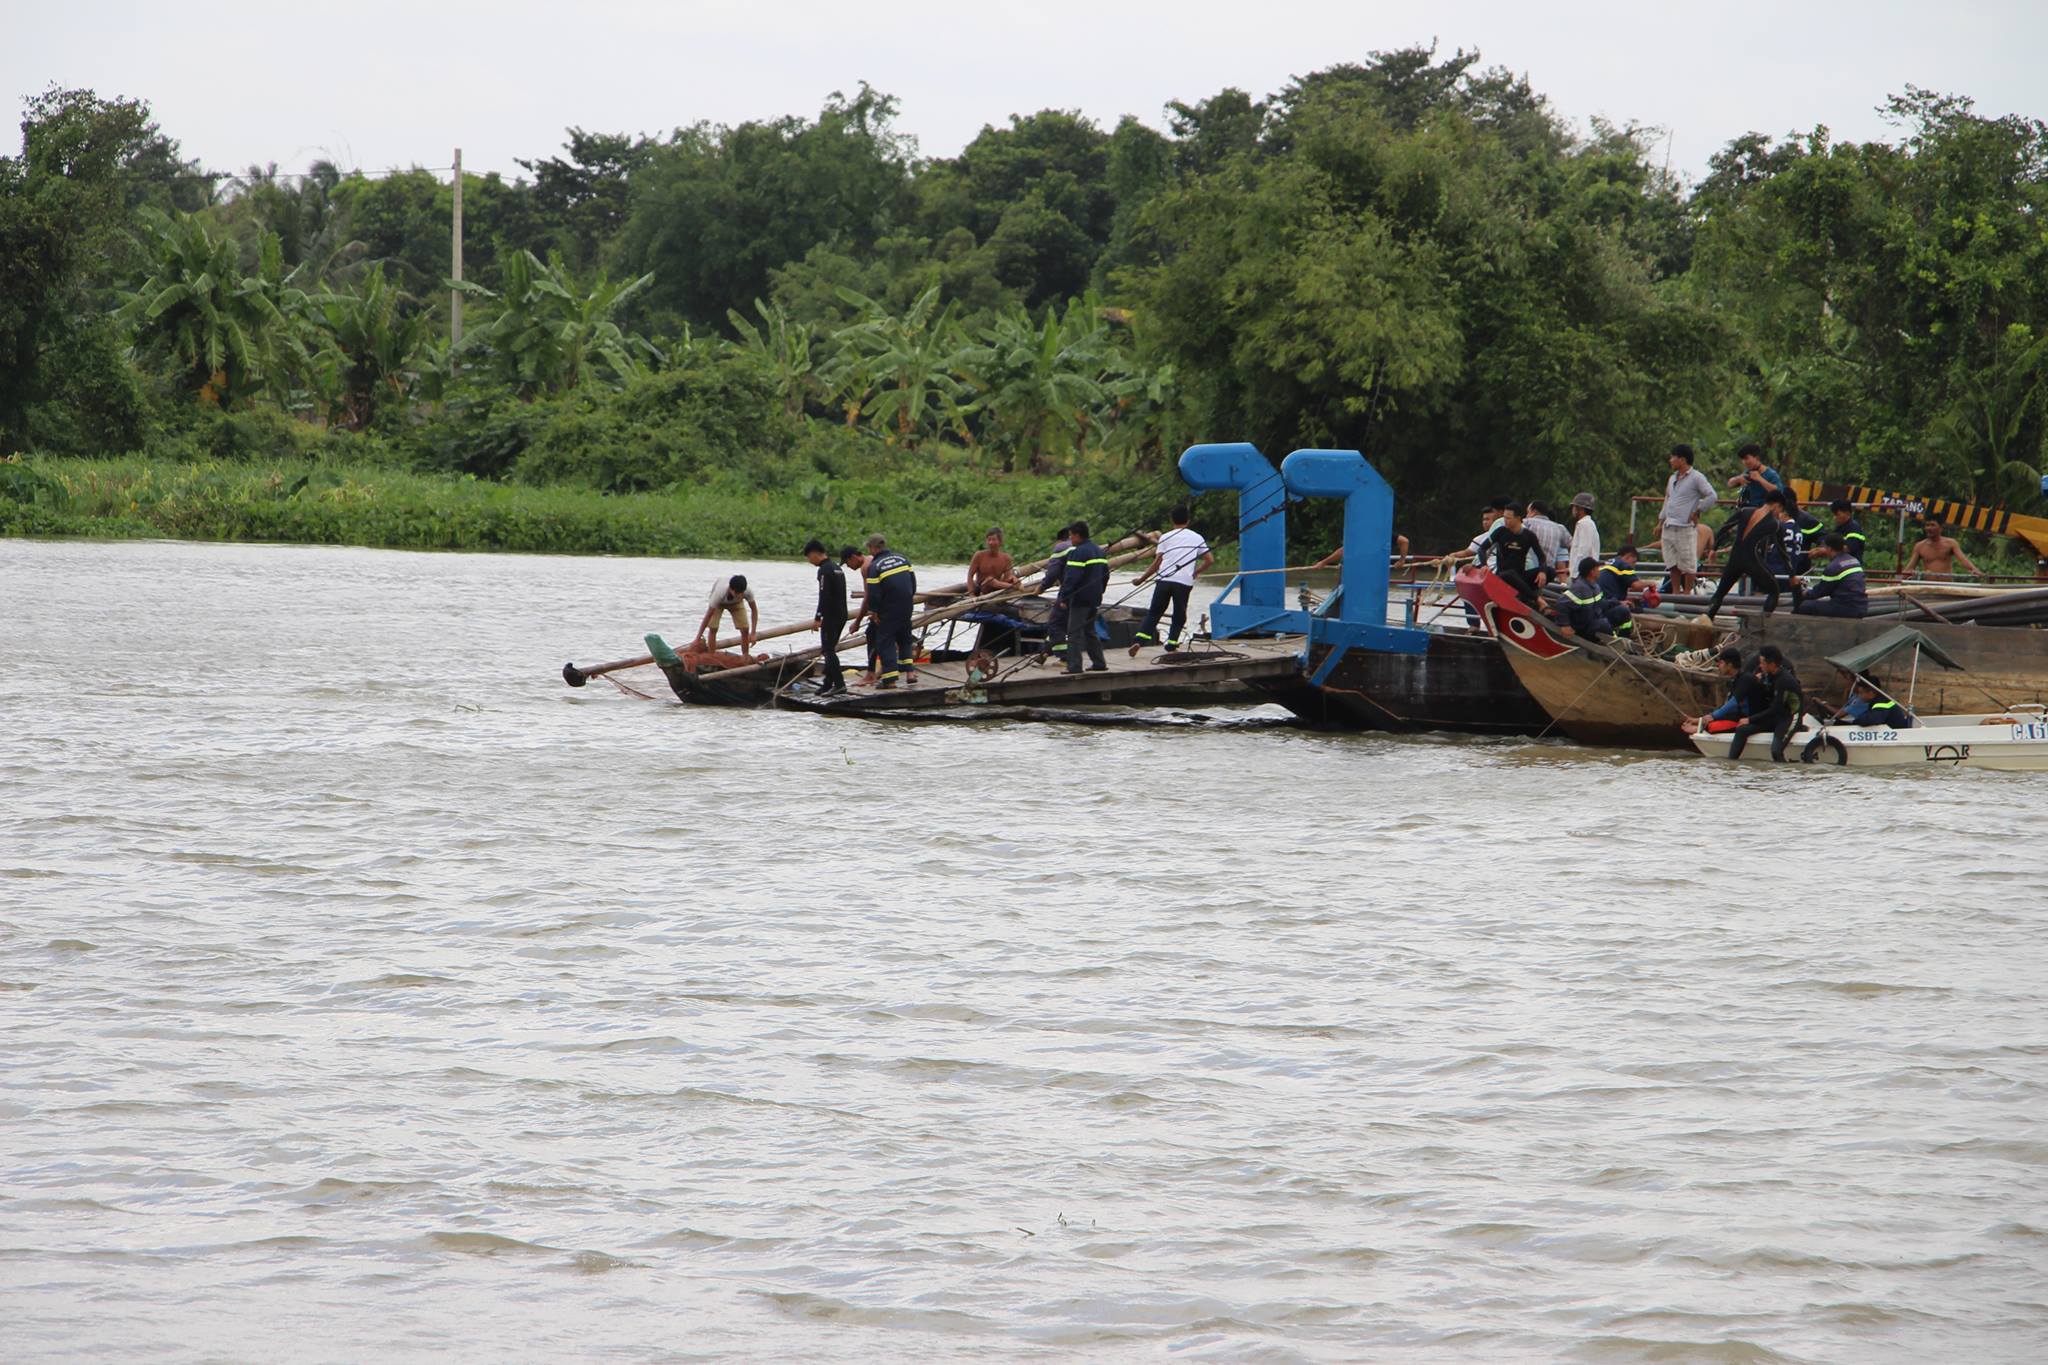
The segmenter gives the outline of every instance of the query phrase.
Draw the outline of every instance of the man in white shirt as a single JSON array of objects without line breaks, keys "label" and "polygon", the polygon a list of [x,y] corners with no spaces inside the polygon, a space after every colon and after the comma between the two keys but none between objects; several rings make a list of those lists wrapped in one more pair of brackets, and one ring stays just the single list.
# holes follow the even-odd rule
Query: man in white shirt
[{"label": "man in white shirt", "polygon": [[1171,625],[1164,644],[1166,653],[1176,652],[1185,640],[1191,590],[1198,574],[1207,570],[1214,560],[1213,552],[1203,537],[1189,527],[1190,511],[1185,505],[1176,506],[1170,514],[1173,527],[1153,547],[1153,558],[1135,580],[1134,586],[1156,578],[1155,590],[1147,613],[1128,652],[1135,657],[1144,645],[1158,642],[1156,633],[1162,616],[1171,608]]},{"label": "man in white shirt", "polygon": [[750,655],[758,632],[758,603],[743,574],[716,581],[711,591],[708,608],[700,626],[695,647],[707,650],[715,649],[717,628],[722,615],[729,613],[741,637],[741,653]]},{"label": "man in white shirt", "polygon": [[1660,517],[1663,556],[1669,575],[1672,593],[1690,593],[1694,587],[1700,556],[1698,525],[1702,514],[1716,505],[1719,497],[1708,480],[1694,466],[1694,453],[1688,445],[1677,445],[1669,455],[1671,471]]},{"label": "man in white shirt", "polygon": [[1571,505],[1572,527],[1568,561],[1575,566],[1588,557],[1597,561],[1602,558],[1600,534],[1593,515],[1594,497],[1590,492],[1579,492],[1573,499]]}]

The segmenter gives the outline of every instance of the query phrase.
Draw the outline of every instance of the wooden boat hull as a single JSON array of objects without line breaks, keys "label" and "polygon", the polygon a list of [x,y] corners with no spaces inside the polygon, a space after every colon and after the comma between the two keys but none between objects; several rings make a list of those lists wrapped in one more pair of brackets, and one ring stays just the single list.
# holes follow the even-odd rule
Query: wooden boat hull
[{"label": "wooden boat hull", "polygon": [[[1587,744],[1645,748],[1683,748],[1689,743],[1677,726],[1681,716],[1702,714],[1726,700],[1727,686],[1715,673],[1685,669],[1662,659],[1628,654],[1568,637],[1548,622],[1532,616],[1520,623],[1496,625],[1500,648],[1518,678],[1563,734]],[[1915,622],[1915,626],[1964,665],[1965,672],[1948,671],[1923,662],[1915,679],[1911,652],[1891,658],[1875,672],[1883,688],[1929,713],[1985,712],[2048,700],[2048,632],[2033,629],[1957,626]],[[1827,660],[1894,627],[1895,620],[1862,621],[1781,615],[1744,617],[1733,642],[1750,658],[1765,643],[1782,648],[1812,695],[1840,699],[1840,679]],[[1496,622],[1501,622],[1498,607],[1489,606]],[[1518,639],[1533,634],[1533,646]]]},{"label": "wooden boat hull", "polygon": [[1348,651],[1321,686],[1308,681],[1327,658],[1328,647],[1317,646],[1303,674],[1288,679],[1256,681],[1253,685],[1308,723],[1339,728],[1396,732],[1443,730],[1469,733],[1534,734],[1547,724],[1548,716],[1524,688],[1492,639],[1478,633],[1432,632],[1425,654],[1407,655],[1356,649]]}]

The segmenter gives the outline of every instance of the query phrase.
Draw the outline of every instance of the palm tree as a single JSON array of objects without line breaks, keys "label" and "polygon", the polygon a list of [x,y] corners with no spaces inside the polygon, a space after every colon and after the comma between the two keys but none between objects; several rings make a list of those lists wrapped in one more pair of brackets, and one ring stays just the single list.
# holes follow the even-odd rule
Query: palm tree
[{"label": "palm tree", "polygon": [[626,334],[613,319],[621,304],[651,284],[652,274],[616,283],[601,274],[588,292],[574,290],[556,253],[545,263],[528,250],[506,252],[500,259],[502,288],[495,292],[470,281],[451,282],[460,292],[494,301],[498,306],[485,322],[464,337],[461,353],[478,353],[499,379],[525,398],[565,392],[590,379],[616,386],[662,362],[661,352],[639,334]]}]

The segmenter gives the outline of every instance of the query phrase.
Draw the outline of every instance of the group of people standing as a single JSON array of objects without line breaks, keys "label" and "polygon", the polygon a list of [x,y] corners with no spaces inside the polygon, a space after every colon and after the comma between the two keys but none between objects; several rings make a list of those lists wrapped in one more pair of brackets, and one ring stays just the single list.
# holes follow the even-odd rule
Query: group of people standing
[{"label": "group of people standing", "polygon": [[1481,511],[1481,529],[1464,551],[1450,557],[1457,562],[1469,561],[1490,569],[1532,603],[1544,587],[1563,582],[1575,566],[1590,558],[1599,563],[1602,537],[1594,517],[1595,498],[1590,492],[1581,492],[1573,498],[1567,510],[1568,524],[1552,519],[1548,505],[1541,500],[1519,501],[1503,496],[1493,498]]},{"label": "group of people standing", "polygon": [[[849,690],[838,650],[840,641],[867,626],[869,681],[883,689],[916,684],[918,643],[912,626],[917,596],[915,568],[880,535],[872,535],[863,549],[848,544],[834,553],[819,539],[809,540],[802,553],[817,572],[818,595],[810,628],[820,632],[821,696],[843,695]],[[1082,520],[1062,527],[1035,592],[1057,591],[1048,632],[1048,651],[1071,673],[1108,670],[1097,623],[1110,575],[1110,559]],[[1172,528],[1158,539],[1134,587],[1153,582],[1152,601],[1129,652],[1160,642],[1161,621],[1170,619],[1162,642],[1169,653],[1178,650],[1187,639],[1190,595],[1197,576],[1215,562],[1210,546],[1190,525],[1190,510],[1182,505],[1171,512]],[[691,650],[702,653],[715,652],[720,622],[730,616],[743,654],[751,655],[759,633],[759,604],[745,575],[731,575],[715,582]],[[971,598],[1025,588],[999,528],[990,528],[968,568],[966,595]],[[858,611],[850,608],[849,571],[863,586]]]},{"label": "group of people standing", "polygon": [[[822,695],[842,695],[848,690],[837,650],[838,641],[872,619],[868,634],[870,665],[878,686],[894,687],[901,681],[916,682],[916,642],[911,627],[917,589],[914,569],[905,556],[889,548],[884,536],[872,535],[864,550],[848,544],[833,555],[821,540],[811,539],[803,549],[804,558],[817,570],[818,596],[810,628],[821,633]],[[759,634],[759,604],[744,575],[734,575],[716,582],[691,650],[702,653],[715,652],[717,628],[728,614],[738,632],[741,653],[750,656]],[[864,589],[859,610],[851,615],[846,572],[860,574]]]},{"label": "group of people standing", "polygon": [[[1781,474],[1766,463],[1761,446],[1747,443],[1737,452],[1742,469],[1726,482],[1736,493],[1736,507],[1716,536],[1701,520],[1721,499],[1709,480],[1695,468],[1690,446],[1674,446],[1660,520],[1664,556],[1672,592],[1692,592],[1700,565],[1719,541],[1726,541],[1730,552],[1710,600],[1709,615],[1716,613],[1734,587],[1745,580],[1764,598],[1763,612],[1773,613],[1781,595],[1790,595],[1795,613],[1860,619],[1868,610],[1864,571],[1868,541],[1850,501],[1831,501],[1826,519],[1803,507]],[[1928,518],[1901,568],[1916,577],[1950,579],[1958,566],[1972,575],[1981,573],[1940,520]]]}]

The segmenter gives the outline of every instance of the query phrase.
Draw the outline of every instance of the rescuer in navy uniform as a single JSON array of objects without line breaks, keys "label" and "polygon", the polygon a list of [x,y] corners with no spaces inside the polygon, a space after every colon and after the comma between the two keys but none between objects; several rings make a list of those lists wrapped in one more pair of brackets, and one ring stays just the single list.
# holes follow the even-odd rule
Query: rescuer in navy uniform
[{"label": "rescuer in navy uniform", "polygon": [[[1832,724],[1857,726],[1866,729],[1886,728],[1896,730],[1913,728],[1918,722],[1907,708],[1888,696],[1869,678],[1858,674],[1853,685],[1852,699],[1833,717]],[[1802,762],[1815,762],[1824,745],[1825,737],[1818,735],[1803,749]]]},{"label": "rescuer in navy uniform", "polygon": [[1108,557],[1092,539],[1085,523],[1076,521],[1069,529],[1072,543],[1061,568],[1055,618],[1061,622],[1067,647],[1066,670],[1069,674],[1082,672],[1081,657],[1085,651],[1089,659],[1088,671],[1107,671],[1107,664],[1095,629],[1097,616],[1108,581]]},{"label": "rescuer in navy uniform", "polygon": [[1566,610],[1569,624],[1576,634],[1598,641],[1610,634],[1627,635],[1633,632],[1632,612],[1624,600],[1606,595],[1595,579],[1604,569],[1597,559],[1587,556],[1577,564],[1577,575],[1565,587]]},{"label": "rescuer in navy uniform", "polygon": [[1847,552],[1856,557],[1860,562],[1866,558],[1867,538],[1854,513],[1854,505],[1845,499],[1838,499],[1829,504],[1834,520],[1831,530],[1843,538]]},{"label": "rescuer in navy uniform", "polygon": [[916,590],[914,570],[905,556],[888,549],[883,535],[870,536],[864,574],[866,593],[860,614],[855,617],[855,627],[865,615],[873,618],[870,634],[876,643],[880,662],[879,688],[894,688],[900,680],[913,684],[918,680],[915,668],[915,641],[910,627]]},{"label": "rescuer in navy uniform", "polygon": [[1626,601],[1636,587],[1639,552],[1633,544],[1624,544],[1616,553],[1611,563],[1600,566],[1595,579],[1604,597],[1614,601]]},{"label": "rescuer in navy uniform", "polygon": [[1795,614],[1802,614],[1860,619],[1868,613],[1868,603],[1864,569],[1857,557],[1848,551],[1845,538],[1840,533],[1828,532],[1821,541],[1831,557],[1824,569],[1816,575],[1804,598],[1795,608]]},{"label": "rescuer in navy uniform", "polygon": [[823,696],[840,695],[846,692],[842,667],[837,654],[837,645],[847,623],[848,603],[845,575],[840,563],[832,559],[822,542],[813,538],[804,548],[804,556],[816,568],[819,594],[812,625],[821,635],[821,660],[825,676],[818,692]]}]

